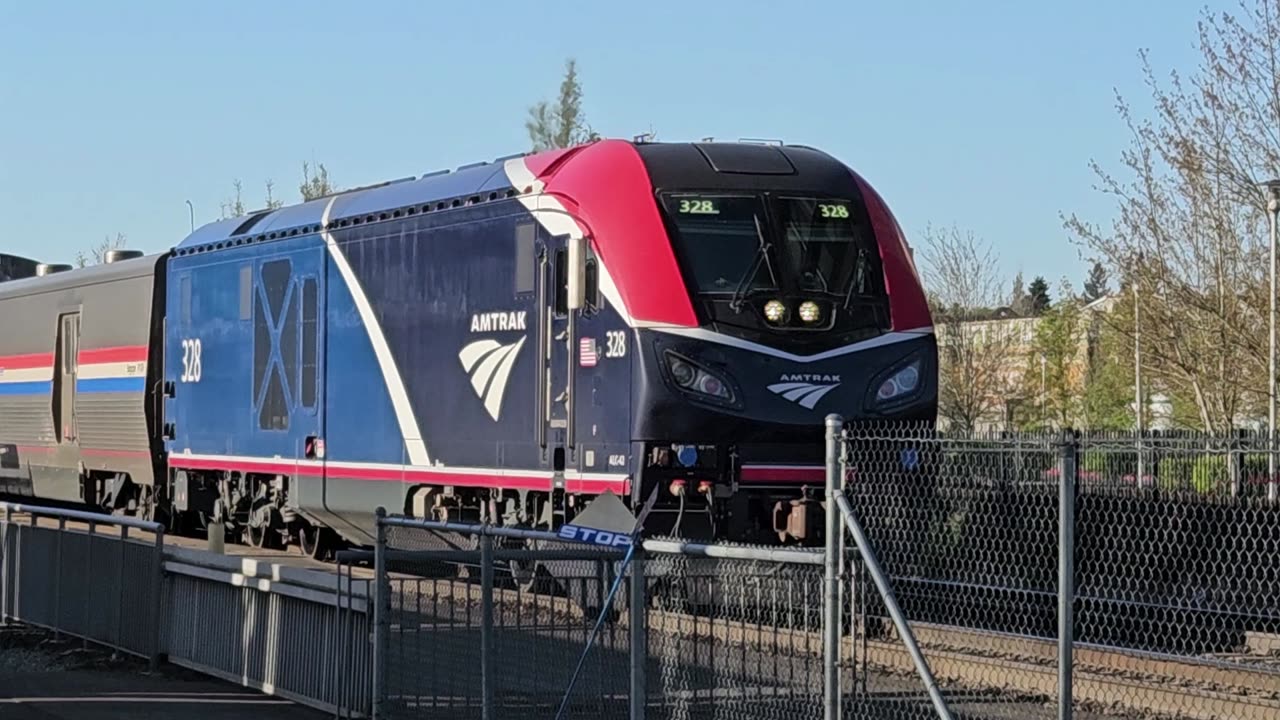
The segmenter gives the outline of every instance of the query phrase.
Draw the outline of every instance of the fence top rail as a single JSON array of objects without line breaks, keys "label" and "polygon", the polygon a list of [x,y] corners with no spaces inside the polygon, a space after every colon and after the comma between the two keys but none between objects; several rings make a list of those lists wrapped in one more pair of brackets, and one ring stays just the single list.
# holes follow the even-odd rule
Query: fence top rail
[{"label": "fence top rail", "polygon": [[820,547],[811,550],[758,546],[746,546],[715,544],[702,544],[677,540],[659,539],[649,539],[642,542],[645,552],[657,554],[677,554],[707,558],[764,561],[779,563],[822,565],[824,561],[824,552]]},{"label": "fence top rail", "polygon": [[556,533],[519,528],[513,528],[489,525],[427,520],[428,519],[399,516],[389,516],[378,519],[382,525],[435,531],[456,532],[464,534],[520,539],[552,541],[563,540]]},{"label": "fence top rail", "polygon": [[[697,543],[673,539],[645,539],[642,548],[647,552],[658,554],[676,554],[708,558],[750,560],[797,564],[819,565],[823,564],[823,552],[820,548],[812,549],[798,549]],[[564,538],[552,532],[478,524],[446,522],[399,516],[389,516],[378,519],[383,525],[407,528],[520,539],[565,542]],[[601,549],[601,557],[605,559],[618,553],[609,553]]]},{"label": "fence top rail", "polygon": [[101,525],[107,525],[132,528],[154,533],[159,533],[163,531],[163,525],[159,523],[123,516],[108,515],[75,510],[0,502],[0,518],[11,514],[25,514],[37,517],[62,518],[81,521]]}]

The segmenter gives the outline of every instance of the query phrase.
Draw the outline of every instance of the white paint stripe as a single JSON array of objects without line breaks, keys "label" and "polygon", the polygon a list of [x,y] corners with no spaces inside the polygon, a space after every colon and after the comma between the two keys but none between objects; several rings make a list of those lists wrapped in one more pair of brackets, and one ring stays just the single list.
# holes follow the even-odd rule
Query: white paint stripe
[{"label": "white paint stripe", "polygon": [[655,327],[657,331],[730,346],[799,363],[811,363],[874,348],[919,339],[933,333],[932,326],[908,331],[892,332],[867,340],[809,356],[797,355],[739,338],[721,334],[702,328]]},{"label": "white paint stripe", "polygon": [[146,375],[147,363],[142,361],[123,362],[88,364],[80,364],[77,371],[77,377],[82,380],[95,379],[142,377]]},{"label": "white paint stripe", "polygon": [[53,374],[53,367],[42,368],[0,369],[0,383],[37,382],[48,381],[52,380]]},{"label": "white paint stripe", "polygon": [[[294,459],[286,458],[185,453],[173,453],[172,459],[180,465],[183,459],[234,464],[264,464],[287,468],[301,467],[339,469],[344,468],[378,470],[397,472],[438,472],[444,474],[482,476],[500,476],[554,478],[552,471],[502,468],[426,466],[419,466],[381,463]],[[567,469],[564,473],[565,479],[622,482],[629,478],[628,474],[586,473]]]},{"label": "white paint stripe", "polygon": [[[518,199],[548,233],[554,236],[566,235],[574,239],[583,235],[582,227],[555,196],[541,194],[545,186],[528,168],[523,158],[514,158],[504,162],[504,171],[512,185],[520,194]],[[633,318],[623,302],[618,288],[602,258],[598,258],[598,285],[600,292],[629,327],[660,327],[658,324]]]},{"label": "white paint stripe", "polygon": [[322,236],[333,260],[348,287],[372,345],[393,405],[410,463],[414,465],[429,465],[430,461],[412,405],[407,395],[403,381],[374,312],[357,278],[331,233],[325,230],[336,196],[326,204],[320,223]]}]

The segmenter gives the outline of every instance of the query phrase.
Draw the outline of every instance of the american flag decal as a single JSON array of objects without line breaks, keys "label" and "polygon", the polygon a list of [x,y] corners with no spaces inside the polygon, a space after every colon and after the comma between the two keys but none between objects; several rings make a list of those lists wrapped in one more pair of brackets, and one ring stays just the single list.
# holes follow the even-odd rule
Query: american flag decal
[{"label": "american flag decal", "polygon": [[595,338],[581,338],[580,343],[579,361],[581,367],[593,367],[597,365],[598,359],[598,354]]}]

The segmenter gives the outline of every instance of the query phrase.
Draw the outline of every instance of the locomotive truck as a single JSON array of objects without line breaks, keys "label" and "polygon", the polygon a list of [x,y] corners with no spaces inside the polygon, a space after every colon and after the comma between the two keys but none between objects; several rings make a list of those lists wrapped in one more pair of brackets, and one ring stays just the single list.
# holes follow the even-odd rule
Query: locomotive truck
[{"label": "locomotive truck", "polygon": [[101,265],[81,269],[11,260],[0,288],[0,492],[76,502],[196,529],[216,522],[256,546],[296,543],[317,557],[339,542],[368,544],[377,507],[421,517],[553,529],[570,520],[591,498],[610,491],[635,506],[658,492],[646,529],[692,538],[781,543],[814,543],[823,475],[823,418],[832,411],[854,419],[934,421],[937,407],[937,351],[926,299],[902,231],[877,191],[841,161],[808,146],[739,143],[654,143],[602,140],[576,147],[511,157],[358,189],[204,225],[164,253],[112,251]]}]

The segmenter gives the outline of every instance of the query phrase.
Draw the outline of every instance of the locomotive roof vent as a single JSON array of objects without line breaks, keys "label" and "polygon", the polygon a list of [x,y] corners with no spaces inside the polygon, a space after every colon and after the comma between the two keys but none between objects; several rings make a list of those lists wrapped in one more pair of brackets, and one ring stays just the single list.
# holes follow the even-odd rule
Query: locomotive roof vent
[{"label": "locomotive roof vent", "polygon": [[104,262],[108,264],[120,261],[134,259],[143,257],[143,252],[139,250],[125,249],[113,249],[107,251],[104,256]]},{"label": "locomotive roof vent", "polygon": [[701,153],[712,169],[719,173],[734,174],[790,175],[797,173],[795,167],[778,146],[759,144],[737,143],[694,143],[694,147]]},{"label": "locomotive roof vent", "polygon": [[57,264],[41,263],[36,266],[36,276],[44,276],[51,275],[56,273],[69,271],[74,268],[68,264]]}]

